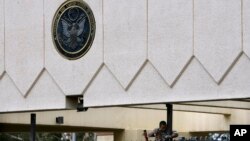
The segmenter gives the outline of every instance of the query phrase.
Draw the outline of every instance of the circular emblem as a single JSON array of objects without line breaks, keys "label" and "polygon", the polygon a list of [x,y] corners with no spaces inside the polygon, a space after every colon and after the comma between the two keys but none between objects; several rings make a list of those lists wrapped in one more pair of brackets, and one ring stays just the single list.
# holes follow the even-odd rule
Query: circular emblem
[{"label": "circular emblem", "polygon": [[87,53],[91,46],[94,39],[95,33],[95,21],[93,13],[89,6],[84,1],[78,0],[70,0],[65,2],[64,2],[59,8],[55,14],[52,26],[52,35],[55,46],[57,50],[60,54],[68,59],[77,59],[81,57]]}]

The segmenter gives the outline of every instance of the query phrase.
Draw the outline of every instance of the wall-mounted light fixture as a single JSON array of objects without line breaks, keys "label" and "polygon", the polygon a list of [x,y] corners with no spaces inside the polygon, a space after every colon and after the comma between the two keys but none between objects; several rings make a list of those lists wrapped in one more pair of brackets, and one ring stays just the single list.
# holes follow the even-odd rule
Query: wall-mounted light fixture
[{"label": "wall-mounted light fixture", "polygon": [[64,122],[64,118],[61,116],[57,117],[56,118],[56,123],[59,124],[63,124]]},{"label": "wall-mounted light fixture", "polygon": [[78,100],[77,108],[77,112],[85,112],[89,109],[88,108],[83,106],[84,104],[83,97],[79,97]]}]

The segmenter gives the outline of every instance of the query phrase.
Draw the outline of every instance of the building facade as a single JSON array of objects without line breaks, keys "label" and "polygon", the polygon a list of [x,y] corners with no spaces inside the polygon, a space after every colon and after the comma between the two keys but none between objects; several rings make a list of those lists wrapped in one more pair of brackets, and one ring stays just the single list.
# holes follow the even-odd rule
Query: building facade
[{"label": "building facade", "polygon": [[[250,8],[250,0],[244,0],[111,0],[84,0],[92,11],[94,16],[95,32],[87,53],[73,60],[62,55],[57,49],[53,32],[58,9],[66,0],[0,0],[0,113],[45,110],[57,110],[74,109],[79,102],[79,98],[83,98],[82,106],[91,108],[110,106],[173,103],[178,103],[198,101],[243,99],[250,98]],[[64,28],[62,23],[63,30],[70,34],[69,38],[73,40],[73,29],[68,29],[74,25],[81,27],[80,21]],[[225,120],[225,126],[231,123]],[[81,40],[77,35],[74,40]],[[122,126],[118,128],[129,129]],[[249,119],[245,118],[247,124]],[[246,115],[250,114],[245,110]],[[71,17],[73,22],[75,17]]]}]

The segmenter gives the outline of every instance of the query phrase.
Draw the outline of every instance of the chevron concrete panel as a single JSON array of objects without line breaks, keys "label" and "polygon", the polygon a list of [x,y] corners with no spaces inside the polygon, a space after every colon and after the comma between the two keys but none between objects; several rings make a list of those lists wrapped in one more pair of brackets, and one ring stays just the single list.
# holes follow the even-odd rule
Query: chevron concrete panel
[{"label": "chevron concrete panel", "polygon": [[[240,97],[238,98],[243,97],[249,98],[250,96],[250,86],[249,88],[250,80],[250,61],[248,57],[244,54],[243,53],[237,62],[228,75],[222,83],[220,87],[218,98],[227,98],[236,97],[234,98]],[[226,95],[223,95],[224,94]]]},{"label": "chevron concrete panel", "polygon": [[228,69],[232,66],[234,62],[239,55],[242,50],[241,35],[241,0],[219,0],[221,1],[213,0],[195,0],[194,3],[194,51],[195,55],[201,62],[207,70],[217,83],[220,83],[227,73]]},{"label": "chevron concrete panel", "polygon": [[219,99],[242,98],[249,98],[250,94],[249,93],[250,89],[249,85],[250,77],[249,70],[250,72],[250,61],[247,56],[243,54],[236,63],[234,67],[227,76],[221,84],[222,85],[218,85],[214,81],[210,74],[208,74],[201,63],[196,58],[192,59],[189,65],[173,88],[169,87],[161,76],[150,63],[147,63],[144,68],[141,72],[139,76],[134,80],[133,85],[128,89],[130,90],[125,91],[118,85],[116,80],[110,71],[108,71],[105,67],[101,69],[100,73],[86,92],[84,96],[85,101],[83,106],[100,106],[130,104],[160,103],[182,101],[189,101],[212,100]]},{"label": "chevron concrete panel", "polygon": [[123,88],[116,79],[106,66],[103,66],[100,71],[96,78],[92,83],[91,85],[84,94],[83,96],[84,98],[84,105],[93,105],[97,106],[106,105],[110,105],[112,102],[112,105],[118,105],[130,101],[130,99],[128,95],[126,95],[126,93]]},{"label": "chevron concrete panel", "polygon": [[5,74],[2,78],[0,82],[0,99],[2,100],[0,104],[0,112],[17,111],[23,110],[27,109],[27,106],[25,102],[24,96],[20,93],[18,89],[13,82],[9,76],[5,73]]},{"label": "chevron concrete panel", "polygon": [[66,107],[66,97],[64,94],[55,82],[48,73],[47,71],[43,71],[43,72],[40,77],[36,84],[30,92],[28,96],[25,100],[27,106],[27,110],[42,109],[65,109]]},{"label": "chevron concrete panel", "polygon": [[147,51],[147,16],[146,12],[147,0],[105,0],[104,3],[104,61],[107,66],[119,81],[121,85],[126,89],[142,66],[146,59]]},{"label": "chevron concrete panel", "polygon": [[7,74],[5,74],[0,82],[0,98],[5,100],[0,103],[0,112],[17,111],[35,110],[46,109],[63,109],[67,108],[66,97],[54,81],[49,75],[47,71],[43,71],[40,78],[32,89],[27,97],[22,96],[22,95],[11,79]]},{"label": "chevron concrete panel", "polygon": [[213,97],[217,95],[212,92],[216,90],[217,86],[212,79],[207,73],[196,59],[193,59],[176,84],[171,88],[165,84],[163,79],[150,63],[146,65],[144,70],[142,71],[140,76],[135,80],[134,85],[132,85],[129,91],[131,96],[132,103],[153,103],[177,101],[183,101],[187,100],[191,98],[195,100],[198,99],[208,99]]},{"label": "chevron concrete panel", "polygon": [[[101,70],[99,75],[98,75],[84,95],[84,106],[97,106],[110,105],[131,104],[154,103],[159,103],[175,101],[184,101],[192,99],[196,100],[201,99],[211,99],[217,96],[216,89],[217,91],[217,85],[196,59],[193,59],[187,69],[182,76],[176,85],[172,88],[167,85],[164,80],[154,67],[148,62],[140,74],[134,81],[128,91],[124,91],[118,84],[111,72],[108,71],[105,67]],[[110,85],[104,85],[108,83]],[[197,74],[194,76],[193,74]]]},{"label": "chevron concrete panel", "polygon": [[243,0],[243,49],[244,51],[248,56],[250,59],[250,1],[248,0]]},{"label": "chevron concrete panel", "polygon": [[45,64],[46,68],[53,78],[63,91],[67,95],[81,95],[84,90],[96,73],[103,62],[103,40],[102,17],[102,0],[94,0],[96,1],[89,0],[85,1],[91,8],[94,14],[96,22],[96,32],[94,41],[90,49],[87,54],[81,58],[77,60],[68,60],[62,57],[57,51],[53,43],[51,34],[51,30],[53,18],[56,11],[59,7],[65,0],[50,1],[52,0],[45,0],[45,58]]},{"label": "chevron concrete panel", "polygon": [[148,49],[149,59],[156,68],[161,74],[169,85],[172,85],[181,74],[181,72],[187,64],[191,57],[193,53],[193,0],[149,0],[148,9]]},{"label": "chevron concrete panel", "polygon": [[[6,70],[9,75],[23,95],[24,95],[28,92],[41,71],[43,67],[44,50],[43,27],[43,7],[40,5],[43,5],[43,1],[21,0],[13,0],[11,1],[5,2],[5,60]],[[27,4],[28,5],[33,8],[27,8]],[[16,12],[12,12],[14,8]]]},{"label": "chevron concrete panel", "polygon": [[0,79],[4,71],[4,1],[2,0],[0,0]]}]

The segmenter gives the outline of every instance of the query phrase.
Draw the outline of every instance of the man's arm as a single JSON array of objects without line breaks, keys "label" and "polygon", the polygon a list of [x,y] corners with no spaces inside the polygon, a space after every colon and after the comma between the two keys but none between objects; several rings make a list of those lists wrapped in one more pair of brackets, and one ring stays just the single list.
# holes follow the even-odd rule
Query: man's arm
[{"label": "man's arm", "polygon": [[175,138],[178,137],[178,133],[175,131],[174,130],[171,136],[171,138]]},{"label": "man's arm", "polygon": [[154,129],[154,130],[148,133],[148,137],[155,137],[155,133],[156,134],[158,129]]}]

